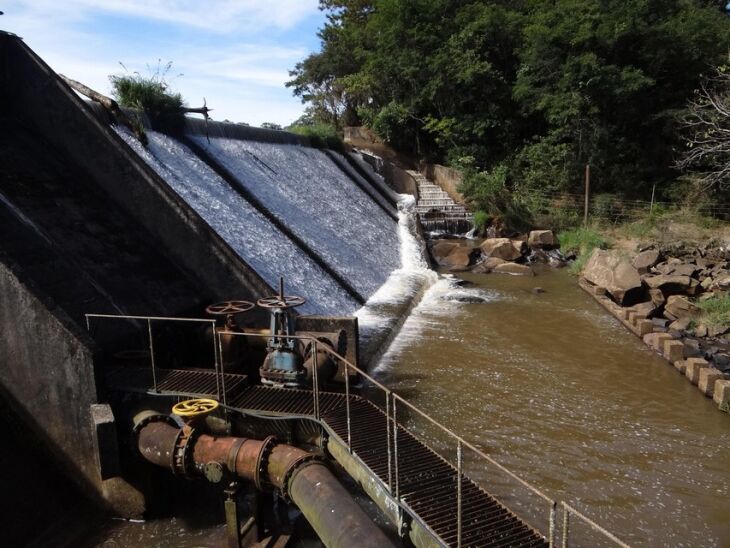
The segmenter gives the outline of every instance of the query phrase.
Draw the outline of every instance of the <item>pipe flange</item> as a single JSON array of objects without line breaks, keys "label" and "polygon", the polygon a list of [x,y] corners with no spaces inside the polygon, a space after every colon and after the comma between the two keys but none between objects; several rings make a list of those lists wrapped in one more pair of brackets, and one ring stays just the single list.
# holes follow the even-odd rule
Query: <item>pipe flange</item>
[{"label": "pipe flange", "polygon": [[264,439],[263,441],[257,457],[256,468],[254,482],[256,486],[260,491],[269,490],[273,487],[269,482],[264,486],[264,480],[267,479],[267,470],[269,457],[274,448],[278,443],[277,439],[275,435],[271,435]]},{"label": "pipe flange", "polygon": [[143,412],[134,417],[134,422],[132,430],[132,433],[136,440],[141,429],[149,424],[156,422],[164,422],[176,428],[180,427],[173,417],[165,414],[153,412]]},{"label": "pipe flange", "polygon": [[296,459],[288,468],[284,475],[281,490],[281,494],[286,502],[293,502],[290,497],[289,492],[289,484],[295,473],[309,465],[314,464],[324,464],[323,460],[320,456],[312,454],[306,454],[308,455],[303,455]]},{"label": "pipe flange", "polygon": [[144,458],[139,449],[138,441],[140,431],[146,426],[152,423],[159,422],[163,422],[177,429],[179,426],[173,417],[165,414],[149,411],[140,413],[134,417],[134,423],[131,431],[132,441],[131,445],[138,456]]},{"label": "pipe flange", "polygon": [[231,447],[228,454],[226,462],[226,466],[229,472],[235,475],[236,471],[236,467],[237,457],[243,445],[247,440],[247,438],[238,438]]},{"label": "pipe flange", "polygon": [[171,468],[174,475],[184,477],[189,479],[195,476],[196,468],[192,454],[195,440],[200,434],[194,429],[184,427],[180,429],[175,441],[172,457]]}]

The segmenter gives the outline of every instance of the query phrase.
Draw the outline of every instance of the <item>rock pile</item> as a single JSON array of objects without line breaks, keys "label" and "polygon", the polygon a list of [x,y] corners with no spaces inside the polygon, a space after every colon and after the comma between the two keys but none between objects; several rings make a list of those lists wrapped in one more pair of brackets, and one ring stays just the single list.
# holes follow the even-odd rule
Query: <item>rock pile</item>
[{"label": "rock pile", "polygon": [[434,260],[441,266],[447,267],[452,272],[460,272],[470,270],[476,273],[499,273],[531,276],[535,274],[533,264],[544,264],[553,267],[565,266],[565,259],[558,249],[559,243],[551,230],[538,230],[517,238],[489,238],[483,241],[480,246],[474,247],[462,241],[446,240],[435,243],[431,250]]},{"label": "rock pile", "polygon": [[[621,251],[595,250],[584,267],[582,285],[600,299],[610,299],[611,303],[602,303],[632,330],[679,368],[686,369],[688,360],[701,360],[711,371],[705,373],[715,380],[730,380],[730,325],[706,325],[699,305],[703,300],[727,296],[730,289],[730,250],[702,248],[680,251],[676,249],[651,247],[632,255]],[[654,340],[661,334],[660,341]],[[712,377],[712,371],[718,374]]]}]

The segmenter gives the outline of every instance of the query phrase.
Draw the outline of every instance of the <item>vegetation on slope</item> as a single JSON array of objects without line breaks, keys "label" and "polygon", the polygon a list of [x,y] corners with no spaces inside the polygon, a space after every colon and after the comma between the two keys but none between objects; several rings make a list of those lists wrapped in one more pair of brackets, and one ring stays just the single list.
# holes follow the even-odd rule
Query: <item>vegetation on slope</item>
[{"label": "vegetation on slope", "polygon": [[723,327],[730,326],[730,296],[726,295],[720,296],[714,295],[708,299],[700,300],[696,303],[702,312],[700,317],[696,322],[711,327]]},{"label": "vegetation on slope", "polygon": [[[608,195],[603,204],[631,199],[649,200],[654,189],[658,201],[684,201],[694,181],[680,180],[674,164],[686,147],[682,130],[689,114],[688,106],[706,75],[726,61],[730,38],[730,19],[723,13],[720,2],[705,0],[519,0],[515,2],[454,0],[320,0],[329,17],[320,34],[322,49],[296,65],[289,87],[308,104],[310,116],[334,127],[365,124],[402,152],[465,169],[464,194],[483,214],[539,225],[546,214],[555,228],[574,226],[583,218],[569,207],[562,219],[557,199],[582,193],[584,164],[591,164],[593,195]],[[729,199],[728,190],[716,184],[701,194],[707,200]]]}]

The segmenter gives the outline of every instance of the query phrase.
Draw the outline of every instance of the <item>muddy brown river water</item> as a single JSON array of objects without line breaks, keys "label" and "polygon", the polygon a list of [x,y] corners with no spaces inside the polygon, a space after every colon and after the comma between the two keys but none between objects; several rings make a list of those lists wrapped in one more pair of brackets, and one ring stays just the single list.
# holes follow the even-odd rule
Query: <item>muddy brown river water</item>
[{"label": "muddy brown river water", "polygon": [[[376,371],[376,376],[416,405],[553,497],[568,502],[634,546],[730,546],[730,416],[722,413],[671,366],[649,350],[579,288],[570,273],[563,269],[531,278],[496,275],[462,275],[476,286],[459,290],[440,280],[418,307]],[[534,287],[541,286],[546,292],[534,295]],[[468,303],[476,298],[484,298],[483,303]],[[470,464],[479,477],[477,463]]]}]

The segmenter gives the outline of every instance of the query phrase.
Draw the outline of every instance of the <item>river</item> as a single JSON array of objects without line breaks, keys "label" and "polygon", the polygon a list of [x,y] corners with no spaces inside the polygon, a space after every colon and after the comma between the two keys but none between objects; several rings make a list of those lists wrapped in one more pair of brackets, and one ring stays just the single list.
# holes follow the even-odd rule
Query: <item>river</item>
[{"label": "river", "polygon": [[[730,420],[670,365],[642,344],[577,286],[575,278],[566,270],[546,272],[534,278],[464,273],[461,277],[475,285],[459,289],[445,278],[437,283],[418,306],[376,370],[377,378],[556,500],[564,500],[635,546],[730,546],[730,460]],[[480,475],[477,462],[471,462],[472,474]],[[482,303],[462,302],[482,298]],[[545,292],[532,292],[539,285]]]}]

